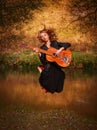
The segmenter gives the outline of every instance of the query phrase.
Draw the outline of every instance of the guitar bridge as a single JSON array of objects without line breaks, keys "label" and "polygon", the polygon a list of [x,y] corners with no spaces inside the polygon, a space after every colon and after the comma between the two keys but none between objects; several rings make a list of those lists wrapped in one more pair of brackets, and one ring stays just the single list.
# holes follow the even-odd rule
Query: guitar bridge
[{"label": "guitar bridge", "polygon": [[69,57],[65,57],[64,60],[65,63],[69,64]]}]

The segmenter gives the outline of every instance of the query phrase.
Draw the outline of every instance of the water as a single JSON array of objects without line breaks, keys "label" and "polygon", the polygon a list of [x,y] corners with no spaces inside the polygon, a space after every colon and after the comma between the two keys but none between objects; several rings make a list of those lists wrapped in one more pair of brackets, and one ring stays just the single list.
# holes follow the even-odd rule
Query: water
[{"label": "water", "polygon": [[34,110],[45,110],[59,108],[66,109],[64,108],[70,109],[80,114],[86,115],[94,118],[97,119],[97,74],[93,72],[84,72],[81,70],[78,71],[76,70],[72,71],[66,71],[66,78],[64,82],[64,90],[60,93],[53,93],[55,94],[45,93],[45,92],[40,86],[38,81],[39,73],[38,74],[28,73],[24,73],[24,74],[17,72],[11,72],[7,74],[1,74],[0,81],[0,104],[1,108],[2,106],[4,107],[12,105],[13,106],[25,106],[30,107]]}]

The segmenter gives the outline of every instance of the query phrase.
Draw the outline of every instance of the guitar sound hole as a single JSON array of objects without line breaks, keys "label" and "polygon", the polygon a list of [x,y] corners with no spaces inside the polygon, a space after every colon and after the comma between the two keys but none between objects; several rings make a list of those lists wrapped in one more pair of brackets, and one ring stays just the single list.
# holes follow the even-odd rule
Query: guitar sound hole
[{"label": "guitar sound hole", "polygon": [[53,56],[57,56],[55,52],[54,51]]}]

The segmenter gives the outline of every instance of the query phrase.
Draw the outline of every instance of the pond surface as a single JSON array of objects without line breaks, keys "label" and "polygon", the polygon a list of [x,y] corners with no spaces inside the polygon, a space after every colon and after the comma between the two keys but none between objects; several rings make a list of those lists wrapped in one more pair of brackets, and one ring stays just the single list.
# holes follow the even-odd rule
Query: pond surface
[{"label": "pond surface", "polygon": [[49,109],[61,108],[63,109],[67,108],[77,112],[77,113],[89,116],[94,118],[97,119],[97,74],[93,72],[85,72],[81,70],[78,71],[76,70],[73,71],[66,71],[66,78],[64,82],[64,90],[60,93],[53,93],[55,94],[45,93],[45,92],[40,86],[38,81],[39,75],[39,73],[36,74],[32,73],[27,73],[23,74],[18,72],[11,72],[6,75],[2,74],[1,73],[0,80],[0,106],[7,107],[5,106],[14,105],[31,107],[31,109],[36,110],[40,110],[45,111]]}]

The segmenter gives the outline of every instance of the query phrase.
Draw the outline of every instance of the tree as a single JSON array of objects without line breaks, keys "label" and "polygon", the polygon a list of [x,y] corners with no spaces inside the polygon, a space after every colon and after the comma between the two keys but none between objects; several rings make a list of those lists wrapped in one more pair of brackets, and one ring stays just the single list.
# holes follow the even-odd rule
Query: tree
[{"label": "tree", "polygon": [[29,16],[29,12],[32,10],[39,9],[44,5],[42,1],[43,0],[38,1],[40,0],[0,0],[0,26],[8,26],[21,21],[22,20],[32,18],[32,14],[31,16]]},{"label": "tree", "polygon": [[75,25],[74,26],[74,27],[78,27],[79,30],[77,31],[83,32],[81,33],[86,34],[88,33],[90,37],[88,38],[92,41],[90,42],[93,42],[97,49],[97,1],[95,0],[69,0],[68,2],[68,6],[67,6],[70,16],[70,22],[68,26],[71,24]]},{"label": "tree", "polygon": [[85,0],[87,1],[83,0],[69,0],[68,9],[70,13],[71,17],[71,23],[75,23],[76,21],[77,25],[79,22],[80,28],[81,29],[85,28],[90,29],[91,27],[93,28],[94,26],[97,27],[97,1],[95,0]]}]

